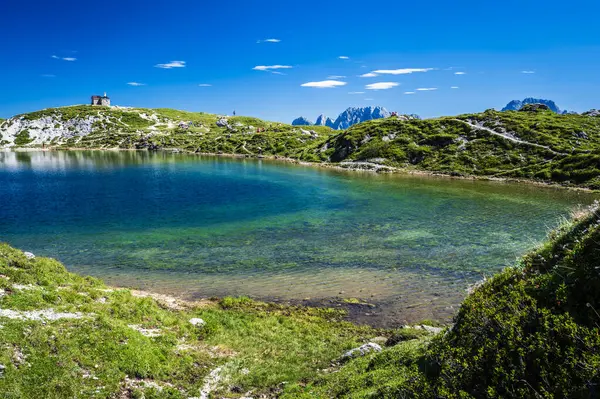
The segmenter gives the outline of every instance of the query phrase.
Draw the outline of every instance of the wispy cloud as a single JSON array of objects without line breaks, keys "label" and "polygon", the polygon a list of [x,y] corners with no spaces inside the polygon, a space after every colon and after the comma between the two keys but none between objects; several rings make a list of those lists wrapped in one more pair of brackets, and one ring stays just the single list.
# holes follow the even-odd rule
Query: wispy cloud
[{"label": "wispy cloud", "polygon": [[342,60],[347,60],[350,58],[347,56],[339,56],[338,58]]},{"label": "wispy cloud", "polygon": [[326,80],[324,81],[308,82],[300,85],[303,87],[322,88],[333,88],[343,86],[344,86],[348,83],[344,82],[335,80]]},{"label": "wispy cloud", "polygon": [[435,69],[433,68],[404,68],[400,69],[385,69],[375,70],[369,73],[364,74],[359,77],[375,77],[381,75],[399,75],[416,73],[423,72],[427,72]]},{"label": "wispy cloud", "polygon": [[399,83],[393,82],[379,82],[377,83],[369,84],[364,87],[368,90],[383,90],[390,89],[399,85]]},{"label": "wispy cloud", "polygon": [[466,72],[458,71],[460,72],[456,72],[453,74],[458,75],[466,75]]},{"label": "wispy cloud", "polygon": [[526,74],[535,74],[535,71],[525,70],[526,71],[521,71],[521,73]]},{"label": "wispy cloud", "polygon": [[42,74],[41,77],[49,78],[53,78],[57,76],[53,74]]},{"label": "wispy cloud", "polygon": [[335,80],[342,79],[346,78],[346,76],[338,75],[332,75],[327,77],[328,80]]},{"label": "wispy cloud", "polygon": [[418,88],[415,90],[420,91],[434,91],[438,89],[436,88]]},{"label": "wispy cloud", "polygon": [[137,87],[140,86],[144,86],[147,84],[136,82],[128,82],[127,84],[131,86]]},{"label": "wispy cloud", "polygon": [[292,67],[293,66],[283,65],[272,65],[268,66],[260,65],[253,68],[252,67],[253,70],[264,71],[268,71],[280,69],[291,69]]},{"label": "wispy cloud", "polygon": [[403,93],[406,95],[411,95],[416,93],[413,91],[408,91]]},{"label": "wispy cloud", "polygon": [[163,69],[182,68],[184,68],[186,66],[186,62],[184,61],[171,61],[168,63],[160,64],[156,64],[155,67]]},{"label": "wispy cloud", "polygon": [[286,75],[285,73],[278,71],[271,71],[272,74],[281,75]]},{"label": "wispy cloud", "polygon": [[371,98],[366,98],[363,100],[368,101],[372,101],[375,99]]},{"label": "wispy cloud", "polygon": [[213,84],[208,84],[204,83],[202,84],[198,84],[199,87],[211,87],[212,85]]},{"label": "wispy cloud", "polygon": [[355,92],[350,92],[347,94],[355,95],[359,94],[363,94],[366,92],[358,91],[353,91]]},{"label": "wispy cloud", "polygon": [[280,39],[270,38],[271,39],[259,40],[258,39],[257,43],[278,43],[282,41]]},{"label": "wispy cloud", "polygon": [[61,60],[67,61],[71,61],[72,62],[77,60],[77,58],[71,57],[60,57],[56,55],[52,55],[51,58]]},{"label": "wispy cloud", "polygon": [[451,89],[459,89],[459,87],[457,86],[451,86]]}]

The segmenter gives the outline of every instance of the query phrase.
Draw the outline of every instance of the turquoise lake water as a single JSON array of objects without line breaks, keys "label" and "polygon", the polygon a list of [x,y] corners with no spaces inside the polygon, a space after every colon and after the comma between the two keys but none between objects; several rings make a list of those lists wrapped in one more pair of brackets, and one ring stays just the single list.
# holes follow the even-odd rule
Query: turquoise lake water
[{"label": "turquoise lake water", "polygon": [[79,152],[0,152],[0,240],[22,249],[61,260],[70,270],[100,277],[110,284],[135,287],[192,298],[231,295],[247,295],[253,298],[336,306],[351,297],[373,305],[348,306],[355,320],[381,325],[395,325],[427,318],[446,319],[455,313],[469,283],[493,274],[536,245],[576,204],[590,204],[594,198],[590,194],[526,185],[401,175],[384,175],[333,170],[268,161],[210,157],[168,153],[83,151]]}]

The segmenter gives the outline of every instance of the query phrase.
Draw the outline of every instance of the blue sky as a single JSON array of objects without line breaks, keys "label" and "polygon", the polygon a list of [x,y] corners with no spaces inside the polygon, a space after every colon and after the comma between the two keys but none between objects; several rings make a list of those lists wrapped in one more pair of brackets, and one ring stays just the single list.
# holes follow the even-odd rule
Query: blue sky
[{"label": "blue sky", "polygon": [[389,1],[243,1],[213,2],[174,0],[130,1],[49,1],[2,0],[0,30],[0,117],[56,106],[88,103],[90,95],[107,92],[116,106],[163,107],[228,114],[235,110],[239,114],[286,122],[302,115],[314,120],[321,113],[334,117],[349,106],[381,105],[399,113],[414,113],[427,117],[480,111],[504,106],[508,101],[529,96],[554,99],[561,108],[578,111],[600,107],[600,2],[588,0],[558,1],[445,1],[413,2]]}]

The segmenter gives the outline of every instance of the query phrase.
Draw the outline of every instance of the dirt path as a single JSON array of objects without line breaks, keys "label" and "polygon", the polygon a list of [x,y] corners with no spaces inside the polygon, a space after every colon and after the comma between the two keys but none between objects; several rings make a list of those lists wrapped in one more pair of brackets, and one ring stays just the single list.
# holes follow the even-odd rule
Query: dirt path
[{"label": "dirt path", "polygon": [[464,123],[468,125],[472,128],[478,130],[482,130],[487,132],[493,135],[501,137],[512,142],[544,149],[554,154],[559,155],[567,155],[567,154],[554,151],[554,150],[547,146],[542,145],[525,141],[517,138],[509,134],[503,133],[498,132],[494,130],[479,124],[474,124],[468,121],[457,119],[451,119],[451,120],[460,122]]}]

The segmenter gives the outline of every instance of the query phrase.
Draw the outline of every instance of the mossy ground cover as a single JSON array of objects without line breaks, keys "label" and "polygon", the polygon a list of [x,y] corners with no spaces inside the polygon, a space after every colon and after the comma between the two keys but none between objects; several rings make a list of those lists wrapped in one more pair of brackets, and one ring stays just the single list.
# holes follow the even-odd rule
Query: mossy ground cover
[{"label": "mossy ground cover", "polygon": [[[22,252],[3,244],[0,248],[0,363],[4,366],[0,378],[0,390],[3,398],[110,398],[114,397],[185,398],[199,395],[208,375],[220,366],[221,381],[210,388],[228,397],[238,397],[249,391],[259,393],[287,382],[292,383],[310,378],[345,351],[380,333],[368,327],[358,327],[339,320],[343,314],[334,310],[290,307],[255,302],[244,298],[226,298],[220,301],[206,301],[174,305],[149,297],[141,297],[126,289],[112,290],[98,280],[69,273],[58,261],[45,258],[28,259]],[[191,318],[201,318],[206,324],[201,328],[190,323]]]}]

